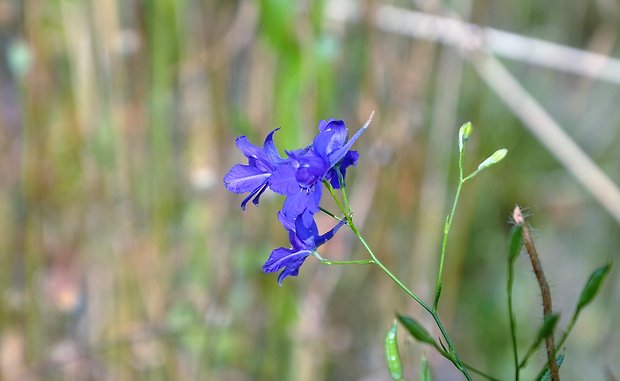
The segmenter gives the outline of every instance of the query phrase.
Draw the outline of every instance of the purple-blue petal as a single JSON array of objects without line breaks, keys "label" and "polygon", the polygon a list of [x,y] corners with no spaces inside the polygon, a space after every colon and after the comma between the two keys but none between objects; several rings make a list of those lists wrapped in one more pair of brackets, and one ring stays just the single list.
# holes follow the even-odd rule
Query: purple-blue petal
[{"label": "purple-blue petal", "polygon": [[331,120],[326,127],[324,131],[328,131],[332,132],[332,137],[327,148],[329,153],[330,152],[338,149],[344,145],[346,141],[348,133],[345,123],[341,120]]},{"label": "purple-blue petal", "polygon": [[329,168],[326,161],[312,152],[299,160],[299,166],[295,173],[295,178],[300,186],[304,188],[310,187],[323,177]]},{"label": "purple-blue petal", "polygon": [[314,241],[315,246],[316,244],[315,250],[333,237],[338,230],[346,223],[346,219],[343,219],[337,223],[333,228],[324,234],[315,238]]},{"label": "purple-blue petal", "polygon": [[258,158],[259,160],[263,160],[266,158],[263,150],[259,147],[254,145],[248,141],[246,136],[241,136],[236,139],[236,144],[239,150],[248,158]]},{"label": "purple-blue petal", "polygon": [[287,196],[282,207],[282,211],[289,220],[294,221],[299,216],[306,211],[309,213],[313,214],[318,211],[321,197],[321,184],[319,184],[308,190],[300,190],[294,194]]},{"label": "purple-blue petal", "polygon": [[316,223],[312,218],[309,223],[303,218],[303,214],[295,220],[295,229],[297,237],[305,244],[307,249],[316,250],[315,240],[318,236],[318,228]]},{"label": "purple-blue petal", "polygon": [[284,269],[278,277],[278,284],[281,286],[282,281],[289,276],[297,276],[299,269],[307,257],[313,253],[308,250],[301,250],[297,251],[292,249],[280,248],[273,250],[270,256],[263,266],[263,272],[268,273],[279,271],[280,269]]},{"label": "purple-blue petal", "polygon": [[343,181],[346,177],[346,171],[347,167],[356,165],[359,157],[358,151],[351,150],[346,153],[344,158],[337,164],[331,169],[326,177],[330,181],[332,186],[336,189],[340,189],[341,185],[339,180],[338,171],[341,173]]},{"label": "purple-blue petal", "polygon": [[273,136],[275,132],[279,130],[279,128],[276,128],[269,133],[265,139],[263,148],[265,155],[271,165],[276,165],[284,163],[285,159],[281,157],[273,141]]},{"label": "purple-blue petal", "polygon": [[260,197],[267,187],[267,183],[266,185],[267,180],[265,180],[265,183],[250,192],[248,196],[241,202],[240,206],[243,211],[244,209],[245,211],[246,205],[251,198],[253,202],[256,206],[258,206]]},{"label": "purple-blue petal", "polygon": [[354,136],[341,147],[334,151],[328,153],[328,158],[330,167],[338,162],[343,159],[346,154],[361,135],[368,127],[370,123],[372,115],[363,126],[358,130]]},{"label": "purple-blue petal", "polygon": [[231,168],[231,170],[224,176],[224,184],[228,190],[234,193],[239,193],[252,192],[263,185],[271,175],[255,167],[247,165],[237,164]]},{"label": "purple-blue petal", "polygon": [[282,164],[277,166],[273,172],[269,182],[270,189],[277,193],[284,195],[290,195],[295,194],[300,192],[300,187],[295,177],[295,169],[291,166],[287,164]]},{"label": "purple-blue petal", "polygon": [[331,120],[322,126],[320,123],[319,130],[321,131],[315,138],[313,142],[314,151],[327,163],[332,152],[336,151],[342,147],[345,144],[347,135],[347,129],[343,121],[339,120]]}]

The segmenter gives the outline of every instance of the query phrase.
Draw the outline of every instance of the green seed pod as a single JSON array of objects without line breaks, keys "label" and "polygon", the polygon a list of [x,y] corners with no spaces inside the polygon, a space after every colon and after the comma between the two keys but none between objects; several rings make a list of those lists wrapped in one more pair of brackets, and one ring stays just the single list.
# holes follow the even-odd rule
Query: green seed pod
[{"label": "green seed pod", "polygon": [[471,135],[473,131],[473,126],[471,122],[467,122],[460,127],[459,132],[459,152],[462,152],[465,144]]},{"label": "green seed pod", "polygon": [[479,171],[486,168],[498,163],[499,162],[507,155],[508,151],[507,149],[503,148],[496,151],[490,156],[481,163],[480,163],[478,167],[478,171]]},{"label": "green seed pod", "polygon": [[403,380],[403,370],[400,356],[398,347],[397,336],[397,323],[395,320],[390,329],[386,333],[384,342],[387,366],[390,375],[393,380],[398,381]]},{"label": "green seed pod", "polygon": [[611,268],[611,263],[606,265],[599,268],[592,273],[581,294],[577,307],[578,311],[586,306],[594,299]]},{"label": "green seed pod", "polygon": [[423,342],[435,346],[436,344],[434,339],[423,326],[420,325],[417,321],[410,317],[401,315],[397,315],[398,319],[414,338],[421,342]]}]

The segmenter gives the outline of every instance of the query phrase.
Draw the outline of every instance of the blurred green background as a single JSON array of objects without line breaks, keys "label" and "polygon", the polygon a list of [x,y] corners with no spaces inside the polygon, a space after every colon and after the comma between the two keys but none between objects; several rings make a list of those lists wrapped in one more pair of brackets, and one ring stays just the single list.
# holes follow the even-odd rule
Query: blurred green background
[{"label": "blurred green background", "polygon": [[[293,149],[308,144],[320,119],[341,118],[354,131],[375,111],[373,123],[355,146],[362,153],[357,168],[350,171],[349,189],[356,220],[380,258],[427,301],[432,298],[443,220],[455,188],[458,126],[472,120],[476,129],[468,145],[467,168],[472,169],[499,146],[511,150],[505,161],[466,184],[448,247],[444,290],[440,311],[464,359],[506,380],[512,372],[505,294],[508,217],[515,203],[529,208],[541,257],[564,328],[589,272],[618,255],[620,230],[617,222],[526,129],[455,48],[379,30],[374,21],[382,1],[357,1],[362,16],[348,22],[334,16],[342,1],[90,0],[0,0],[0,379],[15,380],[387,380],[382,343],[395,311],[414,315],[431,329],[430,320],[375,267],[326,267],[309,258],[297,278],[288,278],[280,289],[273,274],[265,276],[260,269],[272,249],[288,242],[276,218],[282,199],[265,195],[259,208],[238,209],[242,197],[226,192],[221,181],[228,168],[244,158],[234,147],[234,137],[244,134],[257,145],[273,127],[282,127],[275,140],[281,149]],[[458,14],[471,22],[614,57],[619,56],[620,5],[615,0],[490,2],[485,0],[438,2],[393,1],[398,6],[423,12]],[[616,184],[620,183],[620,84],[538,67],[518,60],[502,60],[517,81],[546,109]],[[567,345],[562,380],[612,380],[620,378],[620,284],[615,268],[597,300],[584,313]],[[525,257],[517,262],[515,294],[521,350],[531,342],[542,319],[538,288]],[[429,348],[400,337],[408,380],[417,380],[421,355],[427,353],[436,380],[460,379],[451,366]],[[329,259],[366,258],[352,234],[344,229],[320,253]],[[532,378],[545,358],[540,352],[524,376]],[[323,230],[333,222],[321,215],[318,221]]]}]

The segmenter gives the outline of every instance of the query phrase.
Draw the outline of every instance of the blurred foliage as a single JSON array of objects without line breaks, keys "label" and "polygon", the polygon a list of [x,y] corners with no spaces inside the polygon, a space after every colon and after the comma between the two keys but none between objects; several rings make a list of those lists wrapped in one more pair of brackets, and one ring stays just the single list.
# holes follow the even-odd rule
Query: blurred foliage
[{"label": "blurred foliage", "polygon": [[[395,310],[422,318],[422,314],[384,277],[371,267],[327,268],[309,259],[298,278],[287,279],[282,288],[259,269],[271,250],[287,240],[275,218],[281,200],[265,197],[260,209],[239,210],[240,197],[225,192],[220,179],[241,156],[234,147],[234,138],[242,133],[258,144],[272,127],[282,127],[275,140],[286,149],[307,144],[319,119],[343,118],[354,131],[375,110],[373,125],[357,144],[362,157],[349,182],[352,205],[378,255],[428,301],[431,297],[445,207],[456,181],[457,128],[469,119],[477,128],[468,145],[467,167],[472,169],[500,145],[511,151],[503,162],[466,185],[448,248],[441,312],[465,360],[498,375],[510,374],[511,359],[504,293],[508,216],[515,203],[530,207],[547,276],[564,326],[588,273],[617,254],[620,240],[618,225],[530,134],[451,48],[379,32],[371,26],[375,1],[359,2],[364,11],[359,22],[345,23],[332,20],[327,1],[108,0],[0,0],[0,230],[0,380],[181,380],[387,380],[382,339]],[[619,87],[516,62],[505,62],[514,75],[614,180],[620,184]],[[451,1],[449,6],[478,23],[618,57],[618,4],[610,1],[489,2]],[[618,277],[612,269],[607,286],[581,318],[568,342],[562,372],[564,380],[603,380],[607,371],[620,377]],[[532,341],[540,324],[537,288],[525,262],[518,258],[514,294],[522,348]],[[324,257],[338,259],[363,255],[349,233],[342,233],[322,249]],[[425,347],[409,342],[400,347],[406,373],[417,374]],[[434,380],[452,379],[452,364],[428,352]],[[396,5],[411,7],[430,4],[400,1]],[[530,361],[540,367],[542,355]]]}]

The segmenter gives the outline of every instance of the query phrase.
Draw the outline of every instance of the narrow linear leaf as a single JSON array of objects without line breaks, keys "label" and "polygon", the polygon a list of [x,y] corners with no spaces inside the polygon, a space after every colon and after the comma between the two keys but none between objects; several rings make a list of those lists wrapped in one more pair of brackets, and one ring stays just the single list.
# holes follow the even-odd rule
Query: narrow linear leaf
[{"label": "narrow linear leaf", "polygon": [[509,251],[509,259],[511,263],[517,258],[521,250],[522,246],[522,225],[515,225],[511,230],[510,236]]},{"label": "narrow linear leaf", "polygon": [[434,346],[437,344],[433,338],[424,327],[420,325],[417,321],[410,317],[396,314],[398,319],[412,336],[417,340],[421,342],[427,343]]},{"label": "narrow linear leaf", "polygon": [[543,324],[538,333],[536,341],[537,345],[549,336],[553,334],[555,328],[559,320],[560,314],[552,314],[544,318]]},{"label": "narrow linear leaf", "polygon": [[420,381],[433,381],[432,376],[428,362],[428,361],[425,355],[424,354],[421,361],[420,376]]},{"label": "narrow linear leaf", "polygon": [[611,263],[606,265],[599,268],[592,273],[583,290],[580,297],[577,307],[578,311],[588,305],[594,298],[597,294],[601,287],[611,268]]},{"label": "narrow linear leaf", "polygon": [[[550,371],[547,365],[546,370],[543,374],[537,381],[550,381],[552,380]],[[564,360],[564,352],[561,352],[556,358],[556,363],[558,366],[558,370],[562,364]]]},{"label": "narrow linear leaf", "polygon": [[397,323],[395,320],[393,324],[390,328],[386,333],[384,341],[387,368],[392,380],[399,381],[403,380],[403,371],[401,359],[400,357],[397,339]]},{"label": "narrow linear leaf", "polygon": [[449,353],[448,349],[446,347],[443,342],[441,338],[439,338],[439,343],[441,347],[444,352]]}]

